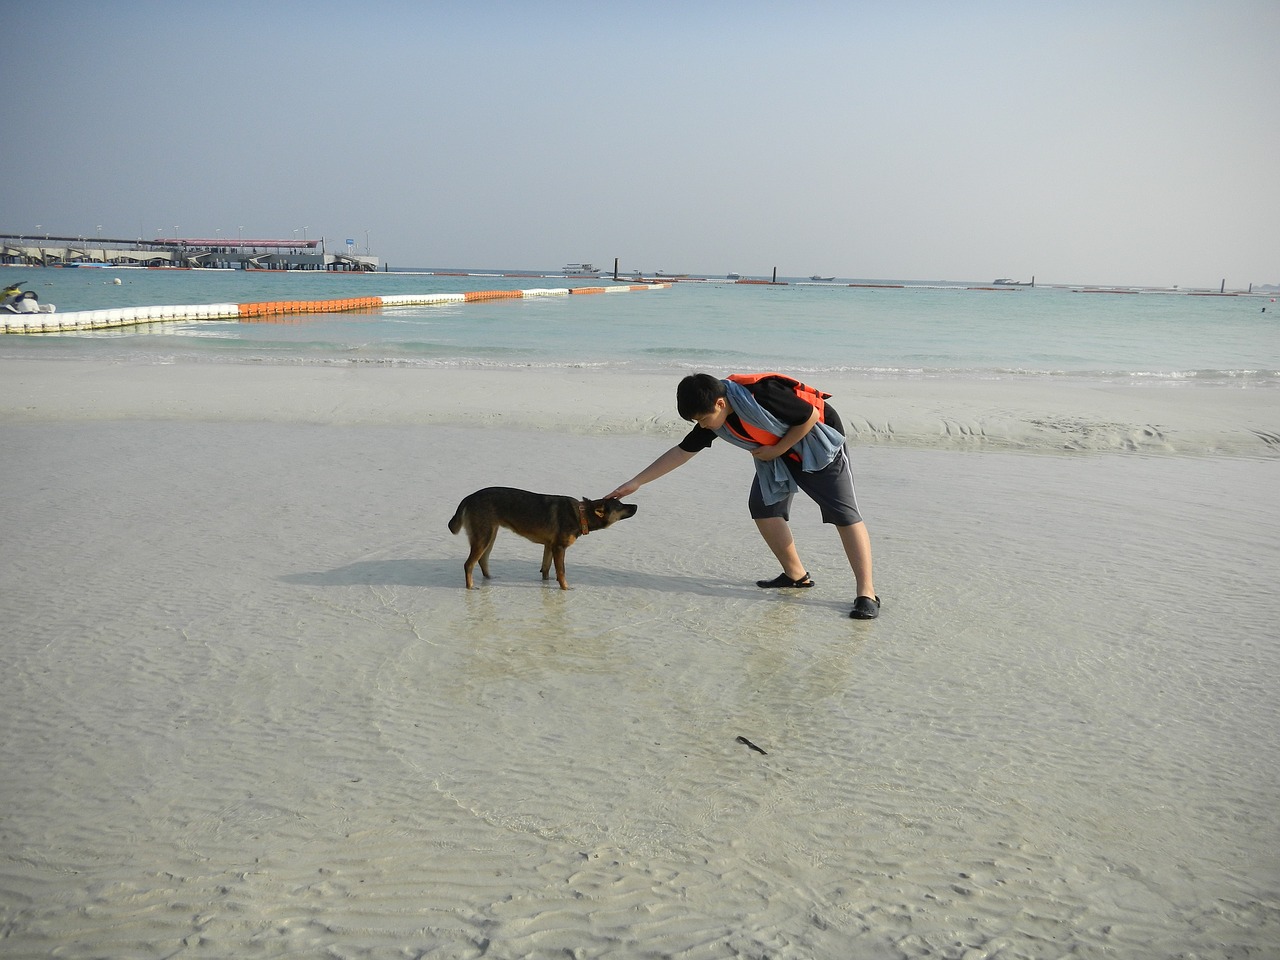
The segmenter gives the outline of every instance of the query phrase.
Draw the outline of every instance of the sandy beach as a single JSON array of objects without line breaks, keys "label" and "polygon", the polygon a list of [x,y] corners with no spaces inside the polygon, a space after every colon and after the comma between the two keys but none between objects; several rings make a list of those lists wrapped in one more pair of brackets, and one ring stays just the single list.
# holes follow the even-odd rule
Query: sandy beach
[{"label": "sandy beach", "polygon": [[[674,413],[674,377],[581,370],[410,368],[388,364],[281,365],[167,364],[79,360],[70,363],[0,359],[0,413],[7,422],[62,420],[202,420],[367,425],[495,426],[567,433],[644,434],[678,439],[688,427]],[[884,379],[824,373],[820,383],[840,411],[851,439],[857,444],[886,443],[920,449],[1135,452],[1274,457],[1280,449],[1280,428],[1275,427],[1276,395],[1270,388],[1177,385],[1156,382],[1138,385],[1074,380]]]},{"label": "sandy beach", "polygon": [[875,623],[848,620],[853,585],[836,538],[804,504],[792,522],[815,589],[765,594],[752,581],[775,571],[744,510],[750,468],[739,451],[715,448],[639,493],[637,516],[569,550],[567,592],[538,579],[539,547],[502,533],[492,554],[495,579],[468,593],[461,584],[465,544],[444,526],[461,495],[491,483],[599,497],[681,436],[668,378],[616,373],[0,360],[0,520],[7,544],[0,579],[4,634],[0,675],[0,945],[9,957],[336,957],[1223,958],[1275,956],[1280,935],[1280,734],[1274,404],[1270,390],[849,379],[827,384],[849,428],[860,500],[873,537],[883,614]]}]

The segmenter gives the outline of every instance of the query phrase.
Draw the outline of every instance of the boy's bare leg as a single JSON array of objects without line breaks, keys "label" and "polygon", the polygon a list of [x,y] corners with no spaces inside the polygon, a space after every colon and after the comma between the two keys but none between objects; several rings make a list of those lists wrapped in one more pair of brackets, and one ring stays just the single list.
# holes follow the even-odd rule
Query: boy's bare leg
[{"label": "boy's bare leg", "polygon": [[806,571],[798,556],[788,522],[780,517],[774,517],[754,520],[761,535],[781,565],[785,574],[793,580],[799,580],[805,575]]},{"label": "boy's bare leg", "polygon": [[858,596],[875,597],[872,556],[870,538],[865,523],[861,521],[855,524],[837,527],[845,551],[856,580]]}]

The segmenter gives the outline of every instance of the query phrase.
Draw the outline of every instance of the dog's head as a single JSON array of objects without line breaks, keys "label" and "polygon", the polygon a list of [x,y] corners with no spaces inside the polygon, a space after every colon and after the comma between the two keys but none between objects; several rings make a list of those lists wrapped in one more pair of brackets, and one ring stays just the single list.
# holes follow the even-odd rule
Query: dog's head
[{"label": "dog's head", "polygon": [[632,517],[637,511],[637,505],[624,503],[616,498],[597,500],[583,498],[584,505],[589,529],[594,530],[605,528],[620,520]]}]

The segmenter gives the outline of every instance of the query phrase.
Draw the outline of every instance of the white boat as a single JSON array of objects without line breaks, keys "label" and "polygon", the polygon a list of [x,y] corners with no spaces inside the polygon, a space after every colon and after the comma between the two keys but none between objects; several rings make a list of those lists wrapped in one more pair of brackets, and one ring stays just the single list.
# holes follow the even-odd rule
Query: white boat
[{"label": "white boat", "polygon": [[57,306],[50,304],[41,304],[37,294],[33,291],[24,291],[20,288],[25,281],[21,281],[5,287],[0,297],[0,310],[7,313],[24,314],[55,313]]},{"label": "white boat", "polygon": [[835,277],[825,277],[818,275],[811,275],[809,279],[812,281],[821,282],[826,282],[833,281]]},{"label": "white boat", "polygon": [[563,272],[566,277],[582,277],[597,278],[601,275],[601,271],[592,264],[588,262],[582,263],[568,263],[562,268]]}]

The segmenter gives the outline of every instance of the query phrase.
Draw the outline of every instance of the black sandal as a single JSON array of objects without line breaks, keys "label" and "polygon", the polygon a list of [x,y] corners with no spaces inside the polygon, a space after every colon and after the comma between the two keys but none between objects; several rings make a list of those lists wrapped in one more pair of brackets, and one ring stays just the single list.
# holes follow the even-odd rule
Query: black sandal
[{"label": "black sandal", "polygon": [[853,608],[849,614],[850,618],[862,620],[874,619],[878,617],[880,608],[880,600],[878,596],[874,597],[858,596],[855,601]]},{"label": "black sandal", "polygon": [[806,571],[800,579],[792,579],[783,572],[771,580],[757,580],[757,586],[764,589],[777,588],[808,588],[814,586],[814,582]]}]

